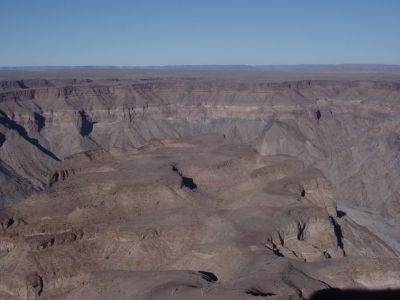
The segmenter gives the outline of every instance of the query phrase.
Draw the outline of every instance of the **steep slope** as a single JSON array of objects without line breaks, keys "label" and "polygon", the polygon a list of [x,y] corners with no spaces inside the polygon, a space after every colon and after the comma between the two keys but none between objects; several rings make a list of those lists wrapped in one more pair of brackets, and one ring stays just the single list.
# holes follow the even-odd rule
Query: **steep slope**
[{"label": "steep slope", "polygon": [[[196,135],[202,133],[223,133],[228,140],[248,143],[255,146],[261,154],[286,154],[299,157],[309,165],[314,165],[321,169],[337,188],[339,203],[367,206],[391,218],[399,218],[398,194],[399,190],[397,178],[400,169],[398,155],[398,102],[400,95],[400,83],[394,82],[350,81],[323,81],[269,82],[206,80],[170,79],[106,81],[84,80],[34,80],[22,82],[2,82],[3,90],[0,95],[2,145],[0,149],[1,159],[19,176],[29,182],[32,189],[42,189],[48,182],[48,175],[60,159],[86,150],[119,148],[126,149],[143,145],[152,138],[172,138]],[[3,191],[6,197],[2,199],[3,205],[22,198]]]}]

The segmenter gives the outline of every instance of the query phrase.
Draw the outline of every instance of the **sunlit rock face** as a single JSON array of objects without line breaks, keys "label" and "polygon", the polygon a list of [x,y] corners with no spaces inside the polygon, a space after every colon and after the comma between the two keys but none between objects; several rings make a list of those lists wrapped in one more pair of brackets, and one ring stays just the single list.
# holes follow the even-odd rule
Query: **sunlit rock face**
[{"label": "sunlit rock face", "polygon": [[0,298],[98,299],[99,295],[109,298],[166,299],[172,295],[174,299],[251,299],[256,296],[280,299],[301,299],[303,290],[309,293],[329,287],[348,288],[399,288],[400,270],[398,232],[400,218],[398,177],[400,173],[397,114],[400,109],[400,83],[392,81],[356,80],[328,80],[264,81],[253,79],[168,78],[98,79],[45,79],[5,80],[0,82],[0,216],[1,220],[0,251]]}]

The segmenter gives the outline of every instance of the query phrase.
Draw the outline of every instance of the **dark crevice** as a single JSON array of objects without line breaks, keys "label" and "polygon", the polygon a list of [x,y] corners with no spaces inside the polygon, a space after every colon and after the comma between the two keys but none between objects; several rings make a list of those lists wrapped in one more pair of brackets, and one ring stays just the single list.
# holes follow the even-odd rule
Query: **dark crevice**
[{"label": "dark crevice", "polygon": [[341,227],[332,216],[328,217],[330,218],[331,222],[334,227],[335,237],[336,235],[337,241],[337,245],[342,249],[344,256],[345,254],[343,240],[343,235]]},{"label": "dark crevice", "polygon": [[60,161],[60,159],[53,153],[49,150],[42,146],[38,141],[39,140],[29,137],[29,136],[25,128],[17,123],[13,120],[8,117],[4,112],[0,110],[0,124],[11,130],[15,130],[20,136],[38,149],[45,154],[49,156],[55,160]]},{"label": "dark crevice", "polygon": [[19,87],[25,89],[29,88],[30,87],[26,86],[23,80],[17,80],[16,82]]},{"label": "dark crevice", "polygon": [[36,274],[30,274],[32,275],[28,276],[28,285],[30,285],[35,291],[38,297],[40,297],[43,291],[43,287],[44,283],[43,284],[43,279],[40,275]]},{"label": "dark crevice", "polygon": [[319,111],[321,110],[318,110],[315,112],[317,120],[320,120],[322,116],[321,112]]},{"label": "dark crevice", "polygon": [[298,229],[297,238],[299,241],[303,241],[304,239],[304,231],[306,227],[306,224],[304,224],[298,223]]},{"label": "dark crevice", "polygon": [[41,295],[43,291],[43,281],[42,277],[38,275],[38,283],[36,285],[32,286],[37,289],[37,292],[38,296],[42,296]]},{"label": "dark crevice", "polygon": [[66,169],[64,170],[58,170],[53,173],[53,176],[52,174],[49,181],[49,185],[50,187],[52,186],[56,183],[60,181],[64,181],[68,179],[71,176],[76,174],[78,170],[74,169]]},{"label": "dark crevice", "polygon": [[328,253],[330,252],[324,251],[323,250],[323,254],[326,259],[331,259],[332,258],[330,254]]},{"label": "dark crevice", "polygon": [[182,175],[175,165],[170,166],[172,167],[172,171],[173,171],[179,174],[179,176],[183,176]]},{"label": "dark crevice", "polygon": [[218,281],[218,278],[214,273],[205,271],[198,271],[198,273],[200,273],[202,278],[208,282],[214,282]]},{"label": "dark crevice", "polygon": [[281,232],[278,231],[278,236],[281,246],[284,246],[284,239],[281,233]]},{"label": "dark crevice", "polygon": [[10,217],[11,218],[7,218],[2,222],[1,226],[2,224],[3,229],[7,229],[11,227],[15,222],[14,218]]},{"label": "dark crevice", "polygon": [[202,286],[201,285],[189,284],[187,285],[185,285],[185,287],[194,288],[201,288]]},{"label": "dark crevice", "polygon": [[91,133],[93,129],[93,124],[94,126],[95,122],[91,122],[88,116],[84,110],[79,111],[79,112],[81,119],[81,124],[80,133],[82,137],[87,136]]},{"label": "dark crevice", "polygon": [[285,257],[284,256],[276,246],[273,248],[273,251],[274,255],[281,257]]},{"label": "dark crevice", "polygon": [[181,188],[184,187],[186,187],[190,189],[190,190],[194,190],[197,189],[197,185],[194,181],[193,178],[182,176],[181,179],[182,177],[181,184]]},{"label": "dark crevice", "polygon": [[250,288],[245,291],[246,294],[257,297],[263,297],[274,296],[277,294],[272,293],[264,292],[257,288]]},{"label": "dark crevice", "polygon": [[172,171],[177,173],[181,178],[181,188],[186,187],[193,191],[197,189],[197,185],[194,181],[193,178],[187,177],[183,175],[175,165],[171,165]]},{"label": "dark crevice", "polygon": [[330,289],[325,289],[318,291],[311,296],[310,300],[338,300],[336,299],[345,300],[391,300],[400,299],[400,289],[386,290],[350,290],[352,289],[347,290],[343,290],[335,288],[328,288]]},{"label": "dark crevice", "polygon": [[36,112],[34,112],[34,117],[35,123],[37,126],[38,132],[40,132],[45,126],[45,121],[46,121],[45,117],[40,114]]},{"label": "dark crevice", "polygon": [[3,145],[6,140],[6,136],[4,134],[0,133],[0,147]]},{"label": "dark crevice", "polygon": [[15,221],[14,220],[13,218],[9,218],[11,219],[7,220],[6,224],[6,228],[8,228],[13,225]]},{"label": "dark crevice", "polygon": [[272,250],[273,254],[279,257],[284,257],[284,256],[276,245],[272,240],[272,238],[270,238],[269,241],[272,246],[272,248],[268,246],[266,247],[271,250]]},{"label": "dark crevice", "polygon": [[303,188],[301,191],[301,197],[305,197],[306,193],[305,189]]},{"label": "dark crevice", "polygon": [[55,172],[55,173],[50,179],[49,184],[50,188],[52,186],[59,181],[60,174],[58,173],[60,172]]},{"label": "dark crevice", "polygon": [[337,212],[337,217],[340,218],[341,218],[347,215],[346,212],[339,210]]}]

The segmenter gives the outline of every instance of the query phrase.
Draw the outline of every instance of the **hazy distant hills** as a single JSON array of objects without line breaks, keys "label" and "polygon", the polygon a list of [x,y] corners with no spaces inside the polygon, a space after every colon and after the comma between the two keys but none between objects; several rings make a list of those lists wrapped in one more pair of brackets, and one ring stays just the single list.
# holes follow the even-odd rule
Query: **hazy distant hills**
[{"label": "hazy distant hills", "polygon": [[109,69],[146,69],[155,70],[160,69],[167,70],[165,69],[178,70],[255,70],[278,71],[298,71],[302,72],[307,71],[330,72],[346,71],[355,72],[400,72],[400,65],[370,64],[300,64],[298,65],[176,65],[154,66],[34,66],[0,67],[0,70],[15,71],[43,71],[69,69]]}]

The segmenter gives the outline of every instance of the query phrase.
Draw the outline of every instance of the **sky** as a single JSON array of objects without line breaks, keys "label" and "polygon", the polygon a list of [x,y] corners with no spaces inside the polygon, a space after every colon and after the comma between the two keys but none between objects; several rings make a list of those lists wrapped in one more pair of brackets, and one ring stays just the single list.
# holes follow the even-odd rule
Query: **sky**
[{"label": "sky", "polygon": [[400,64],[400,0],[140,0],[0,0],[0,66],[139,66],[190,65],[277,65],[310,64]]}]

